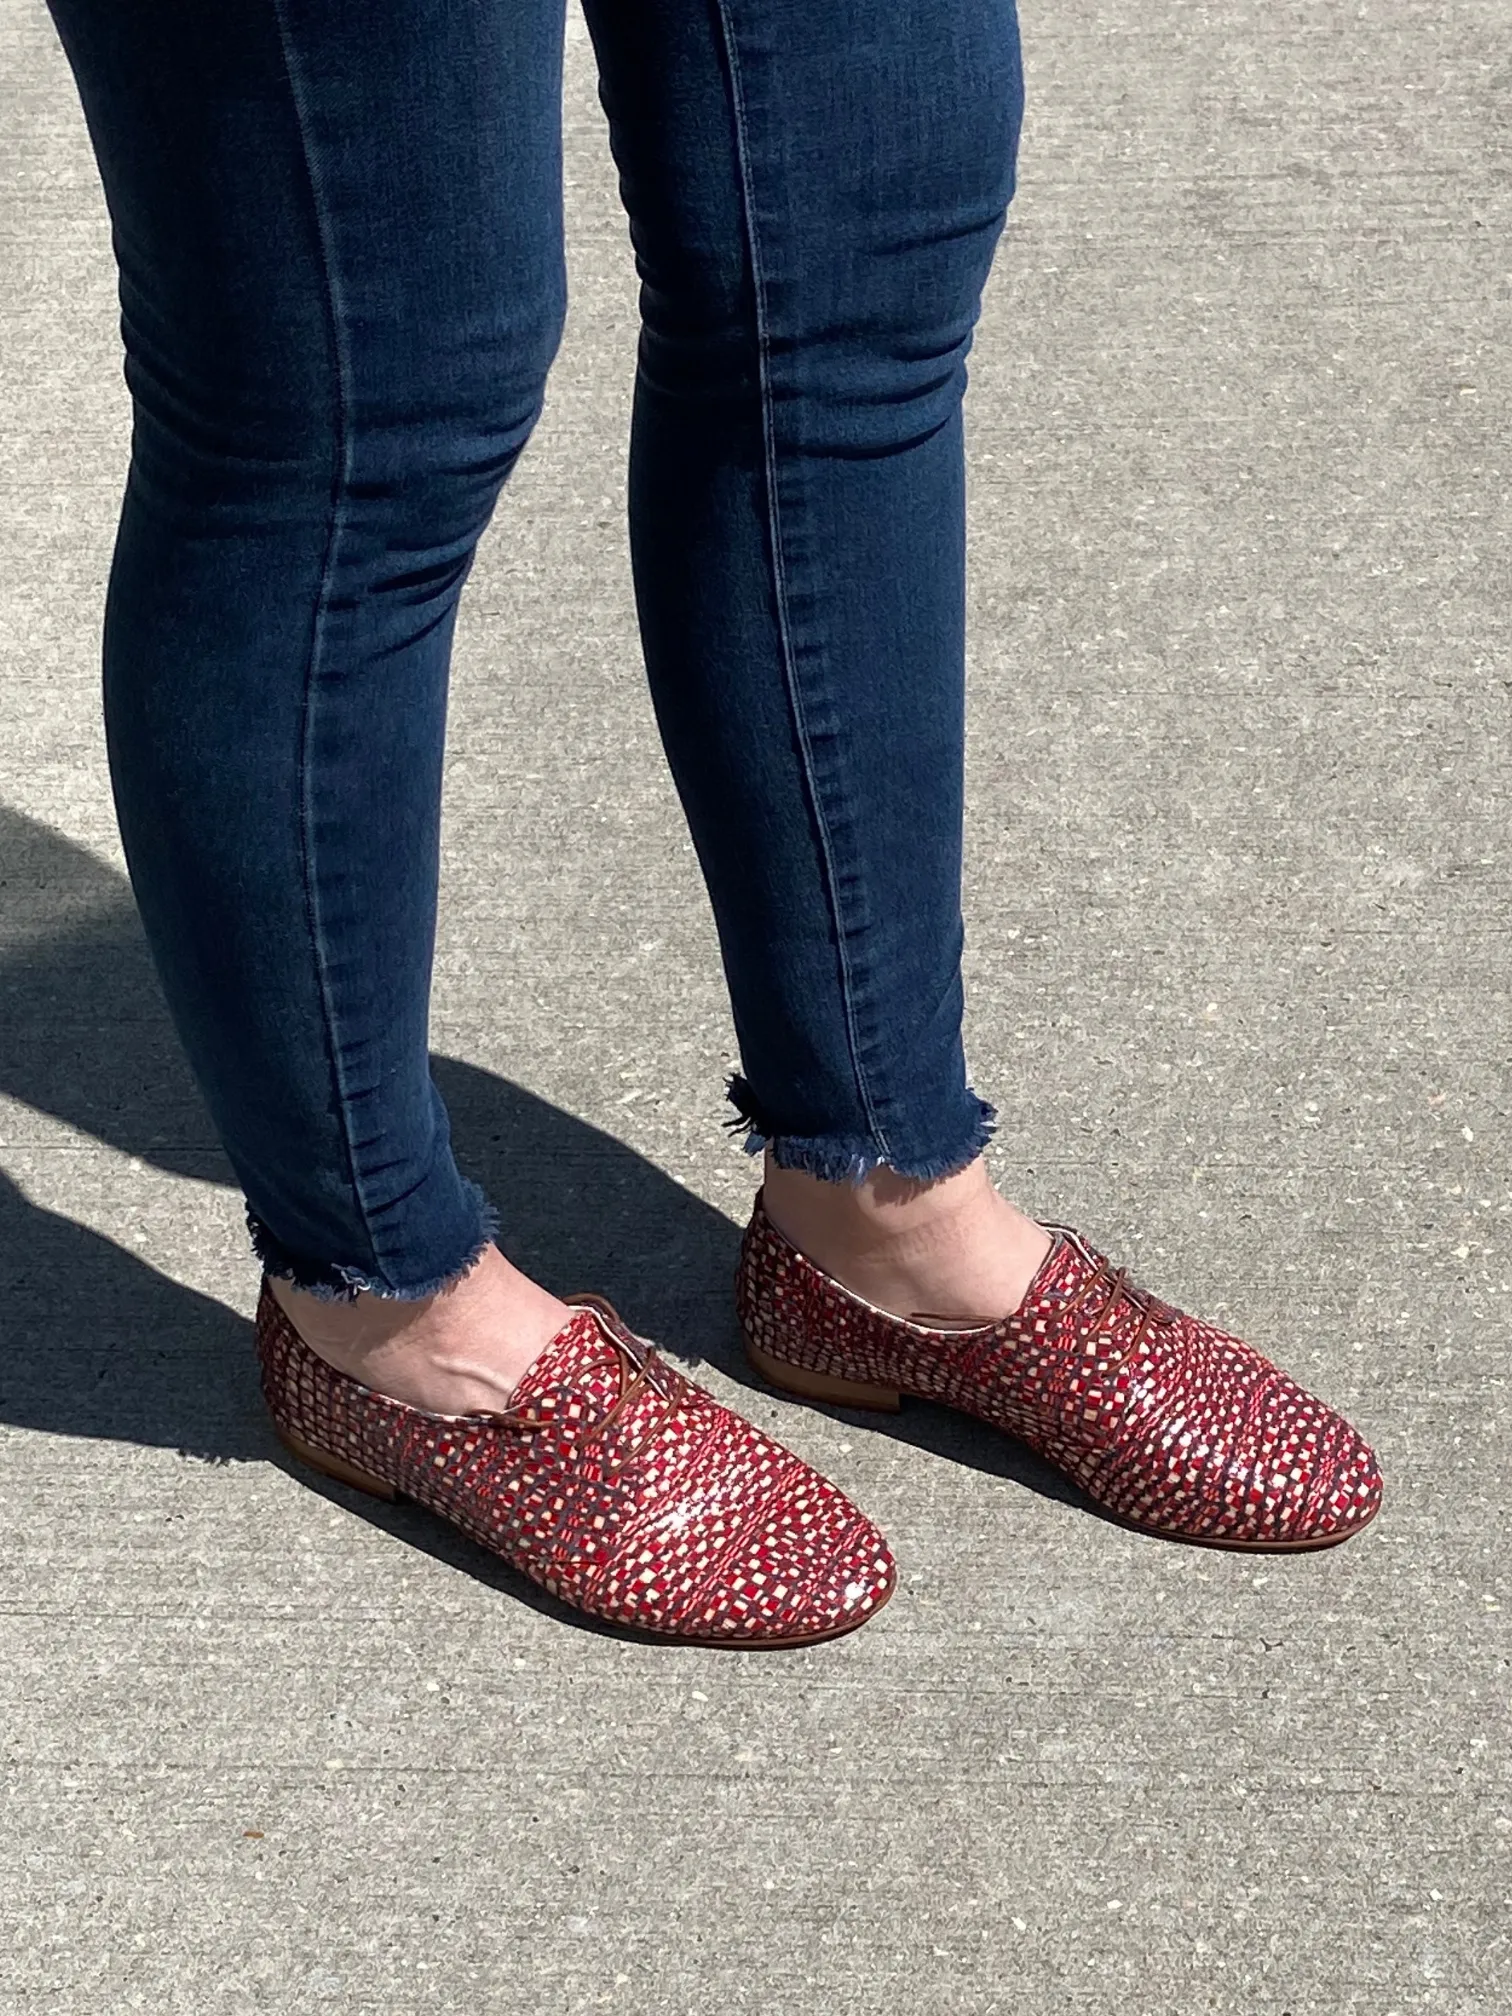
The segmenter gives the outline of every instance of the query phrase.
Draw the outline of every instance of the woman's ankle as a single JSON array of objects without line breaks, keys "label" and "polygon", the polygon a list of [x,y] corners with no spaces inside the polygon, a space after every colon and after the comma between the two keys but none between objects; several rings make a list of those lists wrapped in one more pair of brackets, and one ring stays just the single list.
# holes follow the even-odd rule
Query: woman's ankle
[{"label": "woman's ankle", "polygon": [[444,1413],[502,1410],[531,1363],[569,1319],[572,1312],[490,1245],[464,1275],[437,1294],[412,1301],[361,1294],[351,1301],[334,1302],[316,1298],[277,1278],[269,1281],[273,1295],[306,1344],[334,1367],[374,1389],[413,1406]]},{"label": "woman's ankle", "polygon": [[925,1183],[881,1167],[859,1183],[831,1183],[776,1165],[767,1157],[764,1182],[764,1206],[774,1226],[819,1267],[869,1302],[902,1316],[932,1315],[954,1322],[999,1320],[1018,1306],[1051,1245],[1049,1234],[995,1191],[981,1157],[949,1177]]}]

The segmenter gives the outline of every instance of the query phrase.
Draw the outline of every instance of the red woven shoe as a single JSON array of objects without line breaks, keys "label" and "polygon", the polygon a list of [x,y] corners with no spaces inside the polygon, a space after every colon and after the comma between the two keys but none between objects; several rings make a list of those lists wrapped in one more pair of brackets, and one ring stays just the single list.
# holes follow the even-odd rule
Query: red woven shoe
[{"label": "red woven shoe", "polygon": [[295,1454],[329,1476],[386,1499],[406,1497],[442,1516],[558,1598],[600,1620],[696,1645],[774,1647],[810,1644],[857,1629],[885,1603],[894,1586],[895,1566],[882,1535],[833,1485],[682,1375],[627,1329],[606,1302],[589,1296],[526,1374],[505,1413],[449,1416],[422,1411],[373,1391],[335,1369],[304,1343],[265,1284],[256,1318],[263,1390],[281,1438]]},{"label": "red woven shoe", "polygon": [[758,1198],[737,1273],[738,1306],[753,1366],[777,1387],[830,1404],[896,1410],[905,1394],[942,1402],[1008,1431],[1069,1477],[1112,1518],[1143,1531],[1215,1547],[1273,1551],[1315,1549],[1347,1540],[1376,1514],[1383,1489],[1375,1456],[1350,1424],[1244,1343],[1138,1289],[1068,1226],[1046,1226],[1054,1241],[1017,1312],[975,1331],[939,1330],[889,1314],[858,1298],[802,1255],[769,1221]]}]

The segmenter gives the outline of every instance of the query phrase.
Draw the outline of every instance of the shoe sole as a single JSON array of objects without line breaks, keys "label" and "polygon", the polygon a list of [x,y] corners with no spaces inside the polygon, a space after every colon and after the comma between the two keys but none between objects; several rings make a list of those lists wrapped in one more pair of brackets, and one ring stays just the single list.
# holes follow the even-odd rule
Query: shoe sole
[{"label": "shoe sole", "polygon": [[[862,1615],[815,1632],[757,1639],[697,1636],[651,1630],[600,1617],[560,1597],[554,1599],[603,1628],[627,1639],[661,1645],[677,1644],[704,1649],[751,1651],[800,1649],[846,1636],[872,1620],[891,1598],[896,1588],[896,1568],[892,1569],[882,1593]],[[331,1479],[388,1503],[411,1503],[459,1531],[444,1515],[409,1498],[396,1487],[274,1425],[281,1442],[302,1464]]]},{"label": "shoe sole", "polygon": [[[917,1397],[897,1387],[853,1381],[811,1371],[778,1360],[746,1337],[745,1344],[749,1364],[766,1382],[785,1394],[820,1404],[899,1414],[904,1400]],[[1341,1544],[1362,1532],[1378,1516],[1379,1502],[1364,1518],[1338,1532],[1300,1540],[1246,1540],[1194,1535],[1132,1521],[1098,1504],[1068,1472],[1008,1430],[999,1429],[1069,1481],[1106,1520],[1134,1533],[1212,1550],[1251,1553],[1295,1553],[1321,1551]],[[965,1409],[952,1409],[991,1427],[991,1423]]]}]

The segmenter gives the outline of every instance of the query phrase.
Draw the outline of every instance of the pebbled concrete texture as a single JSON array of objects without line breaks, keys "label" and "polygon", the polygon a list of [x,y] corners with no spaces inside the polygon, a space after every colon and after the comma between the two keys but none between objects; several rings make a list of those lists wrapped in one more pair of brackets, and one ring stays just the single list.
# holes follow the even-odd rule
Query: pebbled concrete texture
[{"label": "pebbled concrete texture", "polygon": [[1026,1207],[1079,1225],[1160,1292],[1244,1331],[1354,1414],[1381,1446],[1391,1495],[1371,1534],[1336,1554],[1269,1561],[1182,1551],[1108,1527],[1006,1441],[922,1406],[892,1424],[795,1408],[744,1385],[726,1285],[753,1179],[717,1123],[733,1049],[707,910],[659,753],[637,659],[620,502],[635,296],[583,35],[573,21],[566,102],[574,312],[546,418],[485,545],[458,640],[434,1042],[465,1158],[501,1202],[511,1251],[561,1289],[588,1285],[843,1483],[891,1532],[904,1575],[892,1607],[859,1636],[806,1654],[747,1658],[622,1644],[551,1614],[442,1526],[291,1474],[259,1413],[237,1199],[164,1020],[120,871],[96,712],[96,633],[126,439],[105,221],[67,72],[37,0],[0,1],[0,2010],[802,2013],[1057,2016],[1499,2016],[1512,1998],[1508,1303],[1509,272],[1512,19],[1499,1],[1028,6],[1024,176],[974,359],[969,972],[974,1073],[1003,1113],[995,1167]]}]

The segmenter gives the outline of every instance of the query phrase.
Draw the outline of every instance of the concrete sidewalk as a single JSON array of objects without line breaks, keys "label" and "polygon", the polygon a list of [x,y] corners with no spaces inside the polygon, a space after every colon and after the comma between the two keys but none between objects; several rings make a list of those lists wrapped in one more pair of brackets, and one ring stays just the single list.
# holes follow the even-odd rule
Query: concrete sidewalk
[{"label": "concrete sidewalk", "polygon": [[832,2016],[1501,2016],[1512,2002],[1509,1399],[1508,608],[1512,14],[1504,1],[1076,1],[1025,15],[1031,102],[1019,198],[974,361],[970,965],[974,1075],[1002,1110],[998,1172],[1029,1209],[1078,1224],[1159,1292],[1246,1333],[1355,1416],[1382,1448],[1390,1499],[1372,1533],[1336,1554],[1267,1561],[1179,1550],[1110,1528],[1002,1440],[921,1406],[893,1425],[803,1411],[743,1386],[726,1284],[753,1177],[718,1125],[733,1048],[708,915],[643,693],[620,522],[635,293],[581,29],[573,23],[568,94],[574,316],[547,417],[490,535],[463,614],[453,720],[435,1039],[464,1154],[503,1206],[511,1251],[560,1289],[590,1285],[850,1489],[894,1538],[903,1586],[873,1628],[813,1653],[748,1658],[627,1645],[548,1615],[446,1528],[290,1474],[256,1401],[238,1202],[165,1022],[121,876],[96,715],[96,632],[127,436],[104,213],[69,78],[38,0],[0,0],[0,2001],[23,2016],[222,2010]]}]

